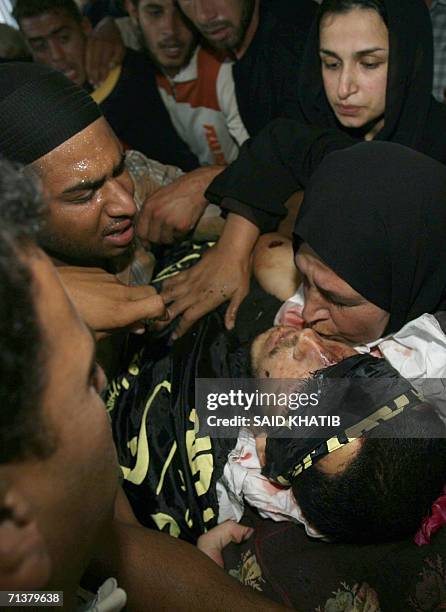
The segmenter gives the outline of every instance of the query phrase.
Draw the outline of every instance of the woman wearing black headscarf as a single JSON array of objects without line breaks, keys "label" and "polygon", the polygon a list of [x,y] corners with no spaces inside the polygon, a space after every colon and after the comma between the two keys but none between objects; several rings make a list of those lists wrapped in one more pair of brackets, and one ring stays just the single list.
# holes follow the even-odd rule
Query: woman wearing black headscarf
[{"label": "woman wearing black headscarf", "polygon": [[207,192],[208,199],[236,213],[245,214],[247,205],[253,210],[248,218],[264,230],[273,228],[285,210],[283,205],[294,192],[303,188],[314,170],[326,154],[364,139],[391,141],[411,147],[446,164],[446,108],[432,97],[433,52],[432,29],[429,13],[423,0],[408,0],[402,4],[399,0],[324,0],[309,34],[301,68],[299,121],[280,119],[272,123],[255,139],[246,144],[236,162],[214,180]]},{"label": "woman wearing black headscarf", "polygon": [[[247,260],[260,231],[273,231],[287,211],[284,204],[293,193],[305,187],[311,175],[326,155],[333,151],[348,147],[364,139],[385,140],[405,145],[446,163],[446,108],[431,97],[432,68],[432,32],[429,14],[423,0],[408,0],[403,4],[398,0],[324,0],[317,20],[310,32],[302,66],[300,97],[300,121],[281,119],[274,122],[241,149],[239,158],[212,182],[206,193],[207,198],[229,212],[228,222],[218,243],[195,269],[166,283],[165,298],[172,301],[172,314],[187,313],[179,328],[186,329],[185,321],[196,319],[196,302],[200,299],[200,314],[216,305],[220,286],[225,285],[224,297],[232,297],[226,320],[229,327],[247,287]],[[230,259],[231,277],[225,274],[225,263]],[[324,53],[320,53],[320,42],[324,42]]]},{"label": "woman wearing black headscarf", "polygon": [[323,161],[309,182],[294,230],[295,262],[303,281],[295,294],[285,302],[275,319],[276,324],[296,327],[307,326],[325,337],[346,341],[362,352],[371,352],[383,357],[403,376],[409,379],[426,397],[433,398],[446,416],[446,252],[443,245],[446,228],[446,167],[425,155],[393,143],[370,142],[332,153]]},{"label": "woman wearing black headscarf", "polygon": [[[304,278],[305,305],[303,315],[305,322],[321,333],[344,338],[352,343],[369,342],[398,331],[402,326],[426,313],[436,313],[446,298],[446,251],[443,244],[446,231],[446,167],[426,156],[405,147],[389,143],[373,142],[360,144],[345,150],[332,153],[323,162],[311,178],[294,230],[294,244],[297,264]],[[359,333],[354,330],[360,318],[366,325]],[[368,307],[367,315],[360,314]]]},{"label": "woman wearing black headscarf", "polygon": [[[306,123],[320,127],[345,129],[349,127],[348,118],[344,120],[337,112],[335,101],[324,91],[329,83],[326,75],[332,70],[338,71],[336,57],[328,61],[327,53],[319,53],[327,41],[329,28],[337,27],[339,33],[339,26],[355,13],[352,23],[361,24],[357,17],[365,17],[364,11],[369,11],[369,27],[385,27],[388,35],[388,53],[383,54],[379,52],[365,54],[360,60],[365,71],[377,72],[388,57],[388,65],[385,98],[385,123],[376,134],[375,139],[397,142],[418,150],[441,161],[446,161],[446,146],[437,131],[446,127],[446,112],[443,106],[432,97],[433,51],[432,30],[430,17],[423,0],[409,0],[403,3],[395,0],[324,0],[319,15],[310,32],[305,51],[300,82],[300,108],[302,116]],[[354,32],[361,49],[370,49],[365,37],[377,35],[365,30]],[[351,136],[366,136],[367,124],[357,134],[350,132]],[[354,98],[355,91],[349,93]]]}]

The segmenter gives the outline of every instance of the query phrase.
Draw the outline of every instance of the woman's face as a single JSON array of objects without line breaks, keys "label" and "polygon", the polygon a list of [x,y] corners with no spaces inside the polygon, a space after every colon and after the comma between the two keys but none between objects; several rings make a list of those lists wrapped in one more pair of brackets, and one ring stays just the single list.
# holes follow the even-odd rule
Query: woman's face
[{"label": "woman's face", "polygon": [[320,24],[319,41],[319,51],[321,60],[322,76],[327,99],[337,118],[342,125],[349,128],[360,128],[373,121],[378,120],[366,137],[369,141],[383,127],[383,117],[385,108],[389,50],[389,41],[388,30],[379,13],[371,9],[355,8],[344,14],[335,14],[329,13],[323,16]]},{"label": "woman's face", "polygon": [[389,320],[389,313],[365,299],[326,265],[307,244],[303,244],[296,255],[295,262],[302,275],[305,299],[305,304],[302,313],[305,324],[323,336],[347,342],[352,345],[375,341],[382,336]]}]

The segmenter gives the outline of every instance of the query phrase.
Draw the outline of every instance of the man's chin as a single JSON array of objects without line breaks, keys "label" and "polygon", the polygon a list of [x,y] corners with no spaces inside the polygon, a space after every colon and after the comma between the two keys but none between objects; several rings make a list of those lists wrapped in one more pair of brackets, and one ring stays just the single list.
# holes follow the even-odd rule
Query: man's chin
[{"label": "man's chin", "polygon": [[220,51],[235,52],[240,47],[240,43],[239,39],[232,36],[228,36],[227,38],[219,40],[208,38],[209,42],[211,46]]},{"label": "man's chin", "polygon": [[160,48],[155,53],[145,45],[145,48],[150,58],[155,65],[161,72],[171,73],[177,73],[189,64],[196,48],[195,41],[190,47],[186,48],[183,47],[178,55],[173,57],[169,54],[165,54]]}]

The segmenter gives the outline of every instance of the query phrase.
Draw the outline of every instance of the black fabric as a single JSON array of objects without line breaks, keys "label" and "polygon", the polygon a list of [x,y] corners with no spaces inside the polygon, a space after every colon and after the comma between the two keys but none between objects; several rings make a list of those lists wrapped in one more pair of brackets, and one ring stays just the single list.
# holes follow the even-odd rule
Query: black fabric
[{"label": "black fabric", "polygon": [[[303,389],[310,397],[313,392],[318,396],[317,416],[340,416],[341,426],[317,427],[318,438],[314,437],[316,429],[312,427],[300,427],[300,437],[289,438],[289,429],[285,427],[277,429],[275,437],[269,436],[266,443],[266,464],[261,472],[268,478],[284,484],[291,484],[293,478],[312,465],[313,460],[329,453],[337,448],[326,443],[336,438],[339,444],[346,444],[352,437],[359,437],[371,429],[376,429],[382,422],[388,422],[390,418],[398,419],[403,411],[419,405],[421,401],[409,382],[405,379],[385,360],[366,354],[349,357],[337,364],[319,371],[305,385]],[[316,412],[313,406],[299,408],[299,416],[310,418]],[[387,420],[383,421],[383,410],[385,406]],[[392,417],[389,417],[388,409],[392,411]],[[351,427],[357,432],[354,436]]]},{"label": "black fabric", "polygon": [[246,346],[250,345],[255,337],[269,329],[274,325],[274,319],[283,302],[279,300],[274,296],[268,293],[258,284],[257,280],[253,278],[250,286],[249,293],[242,302],[238,310],[235,324],[234,331],[241,345]]},{"label": "black fabric", "polygon": [[360,143],[346,150],[333,153],[325,159],[313,176],[307,188],[294,231],[296,249],[305,240],[322,260],[366,299],[390,313],[390,318],[385,334],[397,331],[406,323],[425,313],[435,313],[446,296],[446,253],[444,246],[446,231],[446,167],[425,155],[396,144],[380,142]]},{"label": "black fabric", "polygon": [[233,74],[236,94],[240,115],[250,136],[254,136],[271,121],[277,117],[295,117],[298,98],[298,82],[299,66],[305,40],[317,8],[313,0],[261,0],[260,6],[259,25],[251,44],[241,59],[236,62],[233,68]]},{"label": "black fabric", "polygon": [[440,311],[435,313],[435,317],[441,328],[444,334],[445,332],[446,334],[446,311],[442,310]]},{"label": "black fabric", "polygon": [[275,230],[280,221],[287,213],[285,203],[292,194],[305,187],[312,174],[324,157],[331,152],[356,143],[350,136],[338,130],[317,128],[288,119],[277,119],[260,132],[256,138],[248,140],[241,148],[238,159],[230,165],[212,181],[205,194],[208,200],[222,207],[225,211],[239,214],[258,226],[262,232]]},{"label": "black fabric", "polygon": [[[433,40],[430,16],[424,0],[406,0],[403,8],[400,0],[383,0],[388,22],[389,36],[389,67],[386,96],[385,125],[375,138],[377,140],[391,140],[434,156],[431,151],[425,149],[426,133],[433,133],[439,142],[440,161],[446,161],[446,144],[443,139],[438,138],[438,129],[446,130],[446,108],[440,115],[430,116],[431,109],[443,106],[432,98],[433,62]],[[303,117],[307,123],[321,127],[340,127],[329,105],[324,91],[320,66],[318,20],[315,20],[308,38],[303,61],[300,82],[300,106]]]},{"label": "black fabric", "polygon": [[198,160],[186,144],[177,133],[158,92],[155,69],[151,61],[143,54],[128,49],[123,62],[121,75],[114,89],[100,105],[102,111],[105,117],[124,144],[143,153],[148,157],[162,163],[175,165],[186,171],[199,167]]},{"label": "black fabric", "polygon": [[[213,181],[207,192],[208,199],[246,217],[246,206],[252,207],[255,222],[262,231],[271,231],[286,213],[284,202],[296,191],[305,187],[312,173],[324,157],[332,151],[350,146],[358,142],[358,135],[339,125],[327,102],[323,89],[318,48],[318,27],[316,19],[309,34],[301,64],[298,108],[293,115],[301,118],[296,121],[277,119],[268,126],[254,139],[244,144],[237,160]],[[446,108],[431,96],[433,67],[432,52],[432,31],[428,11],[423,0],[407,0],[402,8],[400,0],[383,0],[389,20],[390,42],[389,71],[385,115],[385,125],[375,138],[407,145],[446,164]]]},{"label": "black fabric", "polygon": [[113,17],[115,18],[128,16],[123,6],[123,3],[119,0],[93,0],[86,3],[82,10],[84,16],[88,17],[94,28],[104,17]]},{"label": "black fabric", "polygon": [[0,65],[0,153],[10,159],[26,165],[32,163],[87,127],[101,116],[100,109],[87,93],[68,79],[61,73],[43,65],[21,62],[13,62]]},{"label": "black fabric", "polygon": [[110,411],[114,438],[120,464],[126,470],[123,486],[137,518],[143,524],[193,542],[207,529],[215,526],[218,514],[216,483],[221,476],[228,452],[236,444],[234,439],[213,439],[200,434],[198,416],[195,409],[195,379],[201,377],[206,378],[240,376],[237,346],[233,337],[225,331],[221,314],[215,311],[199,321],[186,335],[169,348],[163,340],[151,340],[135,358],[126,373],[113,382],[108,392],[107,407]]}]

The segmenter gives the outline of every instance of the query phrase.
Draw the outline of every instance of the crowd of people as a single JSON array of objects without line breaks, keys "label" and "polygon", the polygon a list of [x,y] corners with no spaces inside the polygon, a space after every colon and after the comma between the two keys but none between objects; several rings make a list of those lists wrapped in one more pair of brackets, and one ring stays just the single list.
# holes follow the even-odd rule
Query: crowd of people
[{"label": "crowd of people", "polygon": [[[0,591],[63,591],[65,610],[280,610],[285,608],[224,572],[223,549],[254,536],[243,515],[252,511],[266,520],[291,521],[310,538],[359,547],[413,538],[423,545],[446,523],[446,261],[443,246],[446,229],[446,2],[440,0],[98,0],[77,4],[72,0],[15,0],[12,13],[19,30],[0,30],[0,510]],[[291,436],[289,427],[254,427],[244,423],[223,436],[207,431],[197,389],[201,379],[247,380],[258,386],[293,381],[292,389],[317,394],[318,406],[299,407],[300,417],[344,415],[341,423]]]}]

